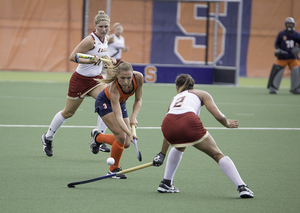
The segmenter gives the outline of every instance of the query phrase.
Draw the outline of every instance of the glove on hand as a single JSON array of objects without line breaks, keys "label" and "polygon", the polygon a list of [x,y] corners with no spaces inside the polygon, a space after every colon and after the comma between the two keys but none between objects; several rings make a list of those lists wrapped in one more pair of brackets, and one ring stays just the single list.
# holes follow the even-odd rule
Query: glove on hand
[{"label": "glove on hand", "polygon": [[153,166],[157,166],[158,167],[162,165],[165,157],[165,155],[160,152],[161,153],[159,153],[154,157],[153,162]]},{"label": "glove on hand", "polygon": [[293,53],[294,58],[297,58],[300,51],[300,47],[298,46],[294,46],[291,51],[292,55]]},{"label": "glove on hand", "polygon": [[280,58],[281,57],[285,57],[283,56],[289,53],[283,50],[278,48],[279,49],[276,49],[274,54],[275,56]]}]

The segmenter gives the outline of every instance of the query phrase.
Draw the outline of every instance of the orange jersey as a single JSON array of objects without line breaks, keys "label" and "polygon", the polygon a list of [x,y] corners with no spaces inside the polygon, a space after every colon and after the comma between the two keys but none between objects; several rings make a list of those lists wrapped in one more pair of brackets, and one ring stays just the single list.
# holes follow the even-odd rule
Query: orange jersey
[{"label": "orange jersey", "polygon": [[[120,98],[119,101],[120,103],[124,103],[128,98],[134,94],[137,88],[137,85],[135,75],[133,74],[132,82],[133,86],[133,88],[131,92],[127,93],[124,92],[119,84],[117,80],[114,82],[116,85],[118,89],[120,94]],[[105,93],[108,99],[110,100],[108,89],[109,86],[107,86],[104,90]]]}]

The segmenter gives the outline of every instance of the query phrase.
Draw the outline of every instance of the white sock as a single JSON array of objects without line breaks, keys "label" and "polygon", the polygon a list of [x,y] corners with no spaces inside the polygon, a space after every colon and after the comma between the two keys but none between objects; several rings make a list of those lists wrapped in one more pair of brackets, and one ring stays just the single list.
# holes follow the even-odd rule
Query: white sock
[{"label": "white sock", "polygon": [[63,124],[66,120],[61,114],[61,111],[57,113],[54,117],[52,121],[46,134],[46,139],[51,140],[53,140],[55,134],[58,130]]},{"label": "white sock", "polygon": [[221,169],[229,178],[235,185],[238,190],[238,185],[246,185],[241,178],[239,173],[236,168],[232,160],[227,156],[225,156],[219,160],[219,164]]},{"label": "white sock", "polygon": [[180,151],[173,147],[170,151],[168,156],[165,170],[164,179],[171,180],[171,184],[173,184],[173,179],[176,171],[182,158],[183,152]]},{"label": "white sock", "polygon": [[105,123],[104,123],[102,119],[98,114],[97,129],[98,131],[103,134],[106,132],[107,127]]}]

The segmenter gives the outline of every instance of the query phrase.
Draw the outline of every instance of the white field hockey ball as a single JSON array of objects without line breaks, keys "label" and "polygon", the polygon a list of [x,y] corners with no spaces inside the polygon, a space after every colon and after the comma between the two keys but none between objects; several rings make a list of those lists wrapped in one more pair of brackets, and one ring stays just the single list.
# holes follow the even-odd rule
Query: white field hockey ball
[{"label": "white field hockey ball", "polygon": [[110,157],[107,159],[107,164],[109,165],[113,165],[115,162],[114,158]]}]

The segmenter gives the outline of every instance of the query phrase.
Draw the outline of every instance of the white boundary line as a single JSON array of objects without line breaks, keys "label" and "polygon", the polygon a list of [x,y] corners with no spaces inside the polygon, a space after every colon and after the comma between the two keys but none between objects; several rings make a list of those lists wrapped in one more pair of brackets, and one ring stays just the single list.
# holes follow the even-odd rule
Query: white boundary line
[{"label": "white boundary line", "polygon": [[[299,131],[300,129],[300,128],[281,128],[263,127],[240,127],[242,128],[237,128],[237,130],[294,130]],[[47,128],[50,126],[48,125],[8,125],[0,124],[0,127],[17,128]],[[96,126],[70,126],[64,125],[60,127],[63,128],[87,128],[91,129],[92,128],[96,128]],[[211,130],[225,130],[229,128],[221,127],[205,127],[206,129]],[[139,127],[136,129],[144,129],[149,130],[162,129],[159,127]]]}]

